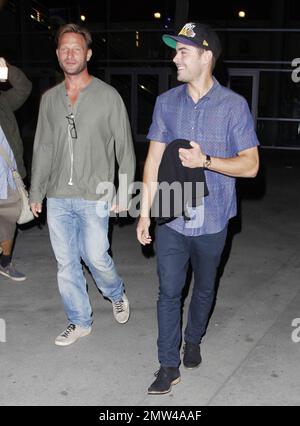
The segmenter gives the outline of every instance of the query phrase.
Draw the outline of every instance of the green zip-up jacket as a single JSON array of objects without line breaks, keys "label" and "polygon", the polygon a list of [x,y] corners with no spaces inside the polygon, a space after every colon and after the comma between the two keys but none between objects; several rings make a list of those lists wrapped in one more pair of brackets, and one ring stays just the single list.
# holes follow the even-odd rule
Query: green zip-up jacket
[{"label": "green zip-up jacket", "polygon": [[16,118],[15,119],[14,111],[18,110],[23,104],[31,93],[32,85],[23,72],[15,66],[8,65],[8,80],[12,87],[5,91],[0,91],[0,124],[12,150],[16,161],[18,170],[23,179],[26,175],[26,172],[23,160],[23,143],[20,134]]},{"label": "green zip-up jacket", "polygon": [[[45,196],[63,198],[80,198],[88,200],[99,200],[101,194],[97,194],[97,186],[104,182],[114,182],[115,166],[115,157],[117,158],[119,169],[119,174],[126,174],[129,185],[133,181],[135,169],[135,158],[130,126],[125,106],[119,94],[113,87],[94,77],[91,81],[80,93],[74,106],[72,106],[67,95],[65,83],[61,83],[49,90],[42,96],[34,145],[30,194],[30,202],[34,203],[41,202]],[[73,122],[69,117],[74,117]]]}]

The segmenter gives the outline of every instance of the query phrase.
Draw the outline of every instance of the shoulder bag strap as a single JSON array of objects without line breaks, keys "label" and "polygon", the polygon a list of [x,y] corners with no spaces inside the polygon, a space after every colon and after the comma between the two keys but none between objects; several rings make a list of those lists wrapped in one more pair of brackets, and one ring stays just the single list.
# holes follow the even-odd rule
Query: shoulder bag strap
[{"label": "shoulder bag strap", "polygon": [[10,160],[8,155],[4,148],[0,145],[0,154],[4,159],[7,163],[10,168],[10,169],[14,170],[13,164],[12,164],[11,160]]}]

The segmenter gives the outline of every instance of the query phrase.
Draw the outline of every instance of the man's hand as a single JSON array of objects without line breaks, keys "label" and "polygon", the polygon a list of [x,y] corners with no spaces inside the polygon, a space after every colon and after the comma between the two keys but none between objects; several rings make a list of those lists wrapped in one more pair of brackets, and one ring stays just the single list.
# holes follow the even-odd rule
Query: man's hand
[{"label": "man's hand", "polygon": [[195,142],[191,141],[190,144],[193,147],[190,149],[179,148],[179,157],[181,161],[183,166],[186,167],[193,168],[202,167],[206,157],[205,156],[202,152],[200,146]]},{"label": "man's hand", "polygon": [[139,220],[136,231],[137,233],[137,238],[140,243],[145,246],[146,245],[151,243],[152,241],[150,234],[149,236],[149,232],[150,222],[151,224],[150,218],[146,217],[141,217]]},{"label": "man's hand", "polygon": [[31,203],[30,206],[31,209],[33,214],[35,217],[39,217],[39,215],[42,211],[42,203]]}]

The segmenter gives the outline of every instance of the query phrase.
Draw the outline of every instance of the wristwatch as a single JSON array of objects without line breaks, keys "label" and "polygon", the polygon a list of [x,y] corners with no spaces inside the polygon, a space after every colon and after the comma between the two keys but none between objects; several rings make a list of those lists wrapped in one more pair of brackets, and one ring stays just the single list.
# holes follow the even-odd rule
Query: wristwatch
[{"label": "wristwatch", "polygon": [[203,163],[203,167],[208,169],[210,167],[211,163],[211,159],[210,155],[207,155],[206,153],[206,157]]}]

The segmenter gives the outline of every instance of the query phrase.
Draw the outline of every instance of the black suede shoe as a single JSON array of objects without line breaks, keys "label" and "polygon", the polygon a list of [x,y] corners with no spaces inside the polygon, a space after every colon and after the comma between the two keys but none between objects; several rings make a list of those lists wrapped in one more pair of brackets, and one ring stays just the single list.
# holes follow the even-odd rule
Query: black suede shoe
[{"label": "black suede shoe", "polygon": [[186,342],[184,346],[184,351],[183,362],[184,366],[188,369],[194,369],[198,367],[199,367],[200,363],[201,363],[202,359],[200,352],[200,345],[187,342]]},{"label": "black suede shoe", "polygon": [[174,367],[161,367],[157,374],[157,375],[156,379],[148,389],[148,394],[165,394],[171,391],[172,385],[174,385],[180,382],[180,372],[178,368]]}]

